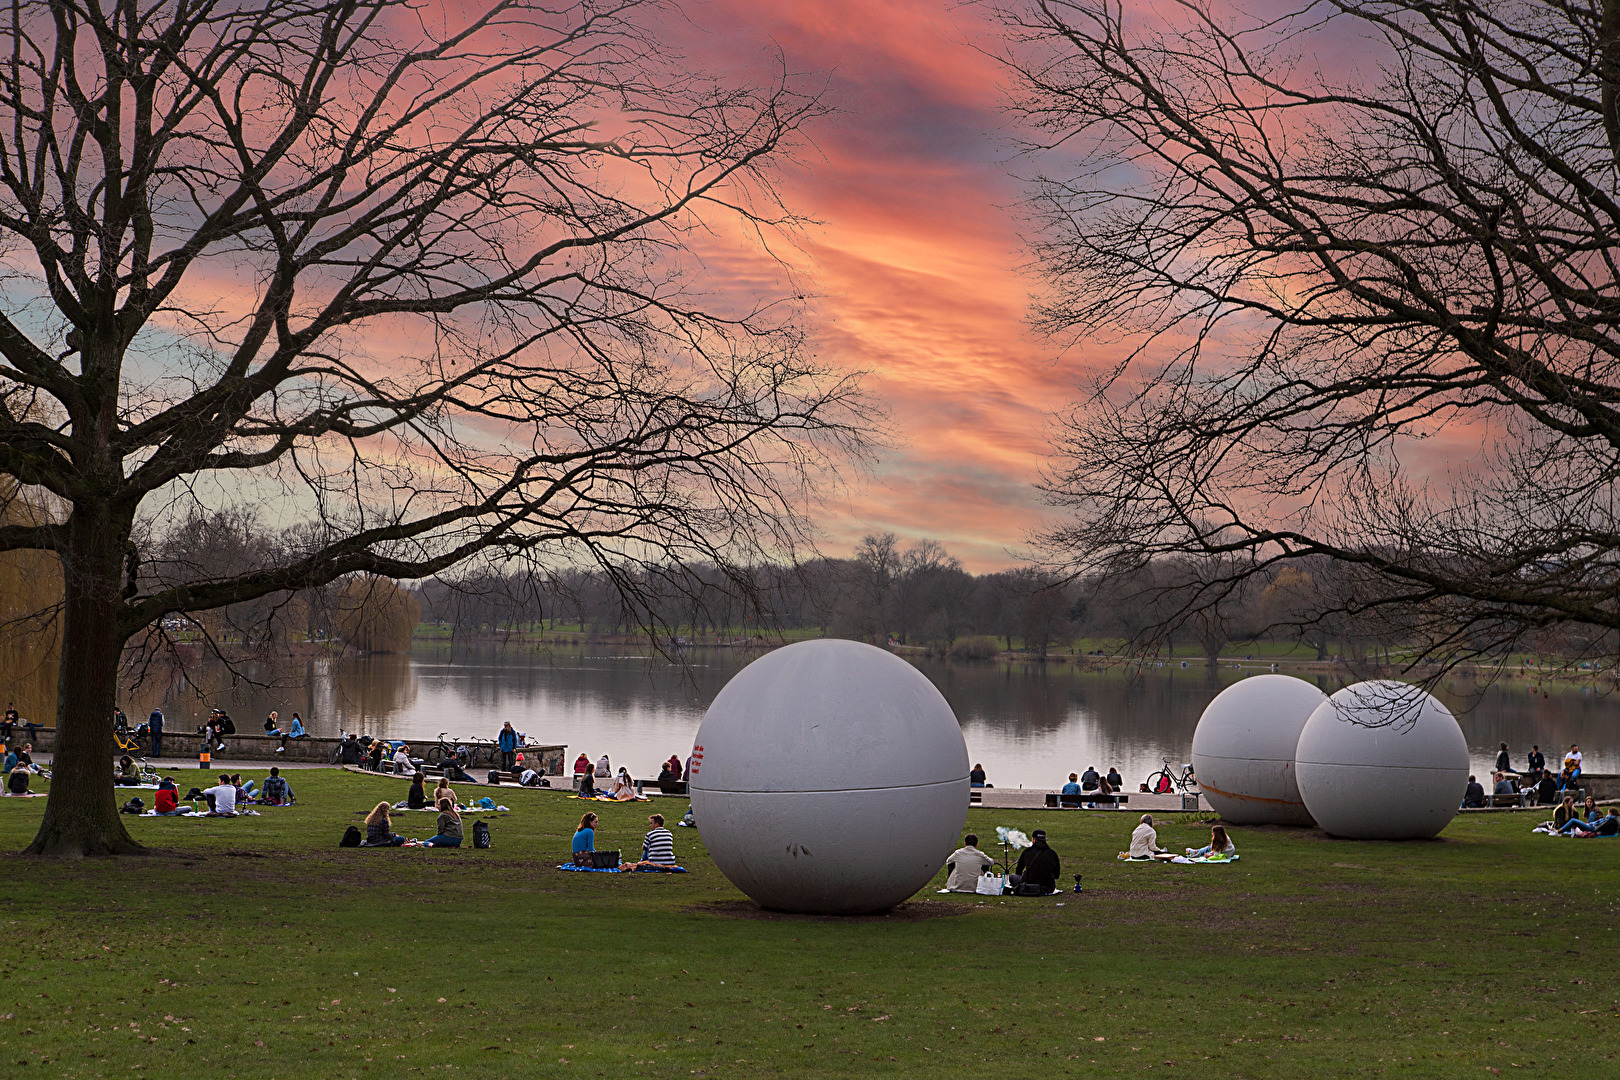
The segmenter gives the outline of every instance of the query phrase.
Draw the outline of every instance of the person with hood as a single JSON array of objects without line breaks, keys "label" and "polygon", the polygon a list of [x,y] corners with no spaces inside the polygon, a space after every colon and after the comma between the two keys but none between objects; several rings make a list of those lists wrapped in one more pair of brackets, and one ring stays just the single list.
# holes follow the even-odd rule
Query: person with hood
[{"label": "person with hood", "polygon": [[1040,889],[1039,896],[1055,891],[1057,879],[1061,871],[1060,859],[1055,851],[1048,846],[1046,831],[1037,829],[1031,834],[1032,844],[1020,854],[1011,882],[1016,892],[1023,892],[1029,887]]},{"label": "person with hood", "polygon": [[574,763],[573,770],[574,775],[578,776],[592,772],[592,767],[587,754],[582,752]]},{"label": "person with hood", "polygon": [[340,745],[339,750],[339,763],[343,765],[360,765],[364,757],[364,752],[355,733],[350,733]]},{"label": "person with hood", "polygon": [[178,794],[176,786],[171,778],[165,777],[160,782],[155,797],[155,813],[159,816],[179,816],[182,812],[178,805]]},{"label": "person with hood", "polygon": [[519,735],[512,726],[510,722],[506,722],[500,732],[497,740],[501,758],[501,772],[514,772],[515,759],[519,744]]}]

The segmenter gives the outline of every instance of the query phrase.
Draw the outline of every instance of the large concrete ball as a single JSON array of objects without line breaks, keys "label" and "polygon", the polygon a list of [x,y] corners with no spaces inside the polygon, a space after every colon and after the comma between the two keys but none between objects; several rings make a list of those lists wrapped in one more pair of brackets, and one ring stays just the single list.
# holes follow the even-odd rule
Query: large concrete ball
[{"label": "large concrete ball", "polygon": [[1436,836],[1456,814],[1467,784],[1469,759],[1466,741],[1455,718],[1441,702],[1415,686],[1393,681],[1368,681],[1342,688],[1314,711],[1302,731],[1296,751],[1297,782],[1306,806],[1321,827],[1332,835],[1353,839],[1416,839]]},{"label": "large concrete ball", "polygon": [[712,859],[731,882],[767,909],[816,914],[858,914],[885,911],[909,898],[937,872],[956,846],[969,803],[968,756],[961,730],[949,704],[923,674],[896,656],[860,642],[817,640],[791,645],[760,657],[730,680],[711,704],[696,736],[690,785],[693,815]]},{"label": "large concrete ball", "polygon": [[1294,775],[1295,750],[1306,721],[1328,697],[1315,685],[1287,675],[1269,674],[1245,678],[1220,692],[1203,712],[1192,739],[1192,762],[1201,788],[1210,805],[1228,821],[1239,824],[1312,825],[1312,818],[1303,801]]}]

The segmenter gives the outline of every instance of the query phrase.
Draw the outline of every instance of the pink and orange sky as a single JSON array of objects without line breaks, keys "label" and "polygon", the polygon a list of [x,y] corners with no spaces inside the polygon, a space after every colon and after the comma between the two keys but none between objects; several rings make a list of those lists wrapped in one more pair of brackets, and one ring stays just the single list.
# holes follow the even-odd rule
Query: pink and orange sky
[{"label": "pink and orange sky", "polygon": [[867,386],[890,410],[894,445],[883,452],[874,477],[831,507],[821,521],[827,554],[845,555],[864,532],[890,530],[907,538],[934,537],[975,572],[1004,567],[1045,512],[1034,487],[1046,451],[1045,426],[1050,412],[1072,398],[1078,377],[1073,358],[1058,359],[1053,346],[1032,336],[1022,323],[1029,288],[1013,209],[1022,192],[1013,176],[998,65],[972,46],[994,47],[994,35],[978,9],[935,0],[810,0],[761,4],[747,0],[692,0],[684,9],[696,29],[682,45],[700,68],[768,74],[778,46],[791,69],[828,82],[828,99],[838,112],[810,129],[814,145],[783,185],[789,205],[821,223],[808,229],[801,261],[820,300],[812,326],[824,358],[872,373]]}]

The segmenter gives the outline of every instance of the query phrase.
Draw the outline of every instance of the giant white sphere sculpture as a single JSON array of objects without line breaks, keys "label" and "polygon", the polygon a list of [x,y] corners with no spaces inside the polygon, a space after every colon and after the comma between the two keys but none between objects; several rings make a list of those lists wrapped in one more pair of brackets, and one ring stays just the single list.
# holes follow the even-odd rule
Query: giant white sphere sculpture
[{"label": "giant white sphere sculpture", "polygon": [[1297,782],[1306,806],[1323,830],[1342,838],[1387,840],[1429,838],[1438,834],[1455,815],[1466,788],[1469,762],[1466,741],[1455,718],[1443,704],[1417,687],[1393,681],[1368,681],[1339,690],[1313,712],[1302,731],[1296,751]]},{"label": "giant white sphere sculpture", "polygon": [[1268,674],[1249,677],[1222,690],[1205,709],[1194,733],[1191,758],[1203,795],[1225,820],[1238,824],[1311,825],[1313,821],[1303,801],[1295,778],[1295,751],[1302,730],[1315,709],[1328,699],[1314,684],[1287,675]]},{"label": "giant white sphere sculpture", "polygon": [[690,785],[693,814],[709,853],[727,878],[762,906],[776,910],[823,914],[858,914],[888,910],[911,896],[935,874],[956,845],[969,804],[968,757],[960,727],[948,703],[920,671],[886,651],[851,640],[815,640],[792,645],[762,656],[731,679],[711,704],[696,736]]}]

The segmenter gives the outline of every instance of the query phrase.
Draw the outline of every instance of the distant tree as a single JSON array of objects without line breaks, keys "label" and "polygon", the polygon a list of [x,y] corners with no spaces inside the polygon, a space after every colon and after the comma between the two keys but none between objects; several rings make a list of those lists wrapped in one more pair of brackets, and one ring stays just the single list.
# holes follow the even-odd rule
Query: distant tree
[{"label": "distant tree", "polygon": [[333,625],[339,636],[348,644],[365,653],[403,653],[409,650],[413,633],[420,620],[421,610],[417,598],[393,581],[373,575],[358,575],[343,583],[336,597]]},{"label": "distant tree", "polygon": [[901,552],[896,534],[887,533],[865,535],[857,546],[849,566],[849,589],[846,594],[845,627],[854,636],[869,640],[880,647],[886,647],[895,618],[895,596],[901,572]]},{"label": "distant tree", "polygon": [[[1433,656],[1487,655],[1554,624],[1620,630],[1620,278],[1614,262],[1620,247],[1620,9],[1613,3],[1530,0],[1330,0],[1281,11],[1191,2],[1164,7],[1099,0],[1009,0],[1000,4],[1016,101],[1040,165],[1031,203],[1031,245],[1046,286],[1034,314],[1039,329],[1064,343],[1125,333],[1128,348],[1064,422],[1046,495],[1073,516],[1044,537],[1055,563],[1073,574],[1182,556],[1221,558],[1220,574],[1268,579],[1281,563],[1329,559],[1359,572],[1316,581],[1322,604],[1358,620],[1375,609]],[[1436,464],[1437,445],[1472,449]]]}]

